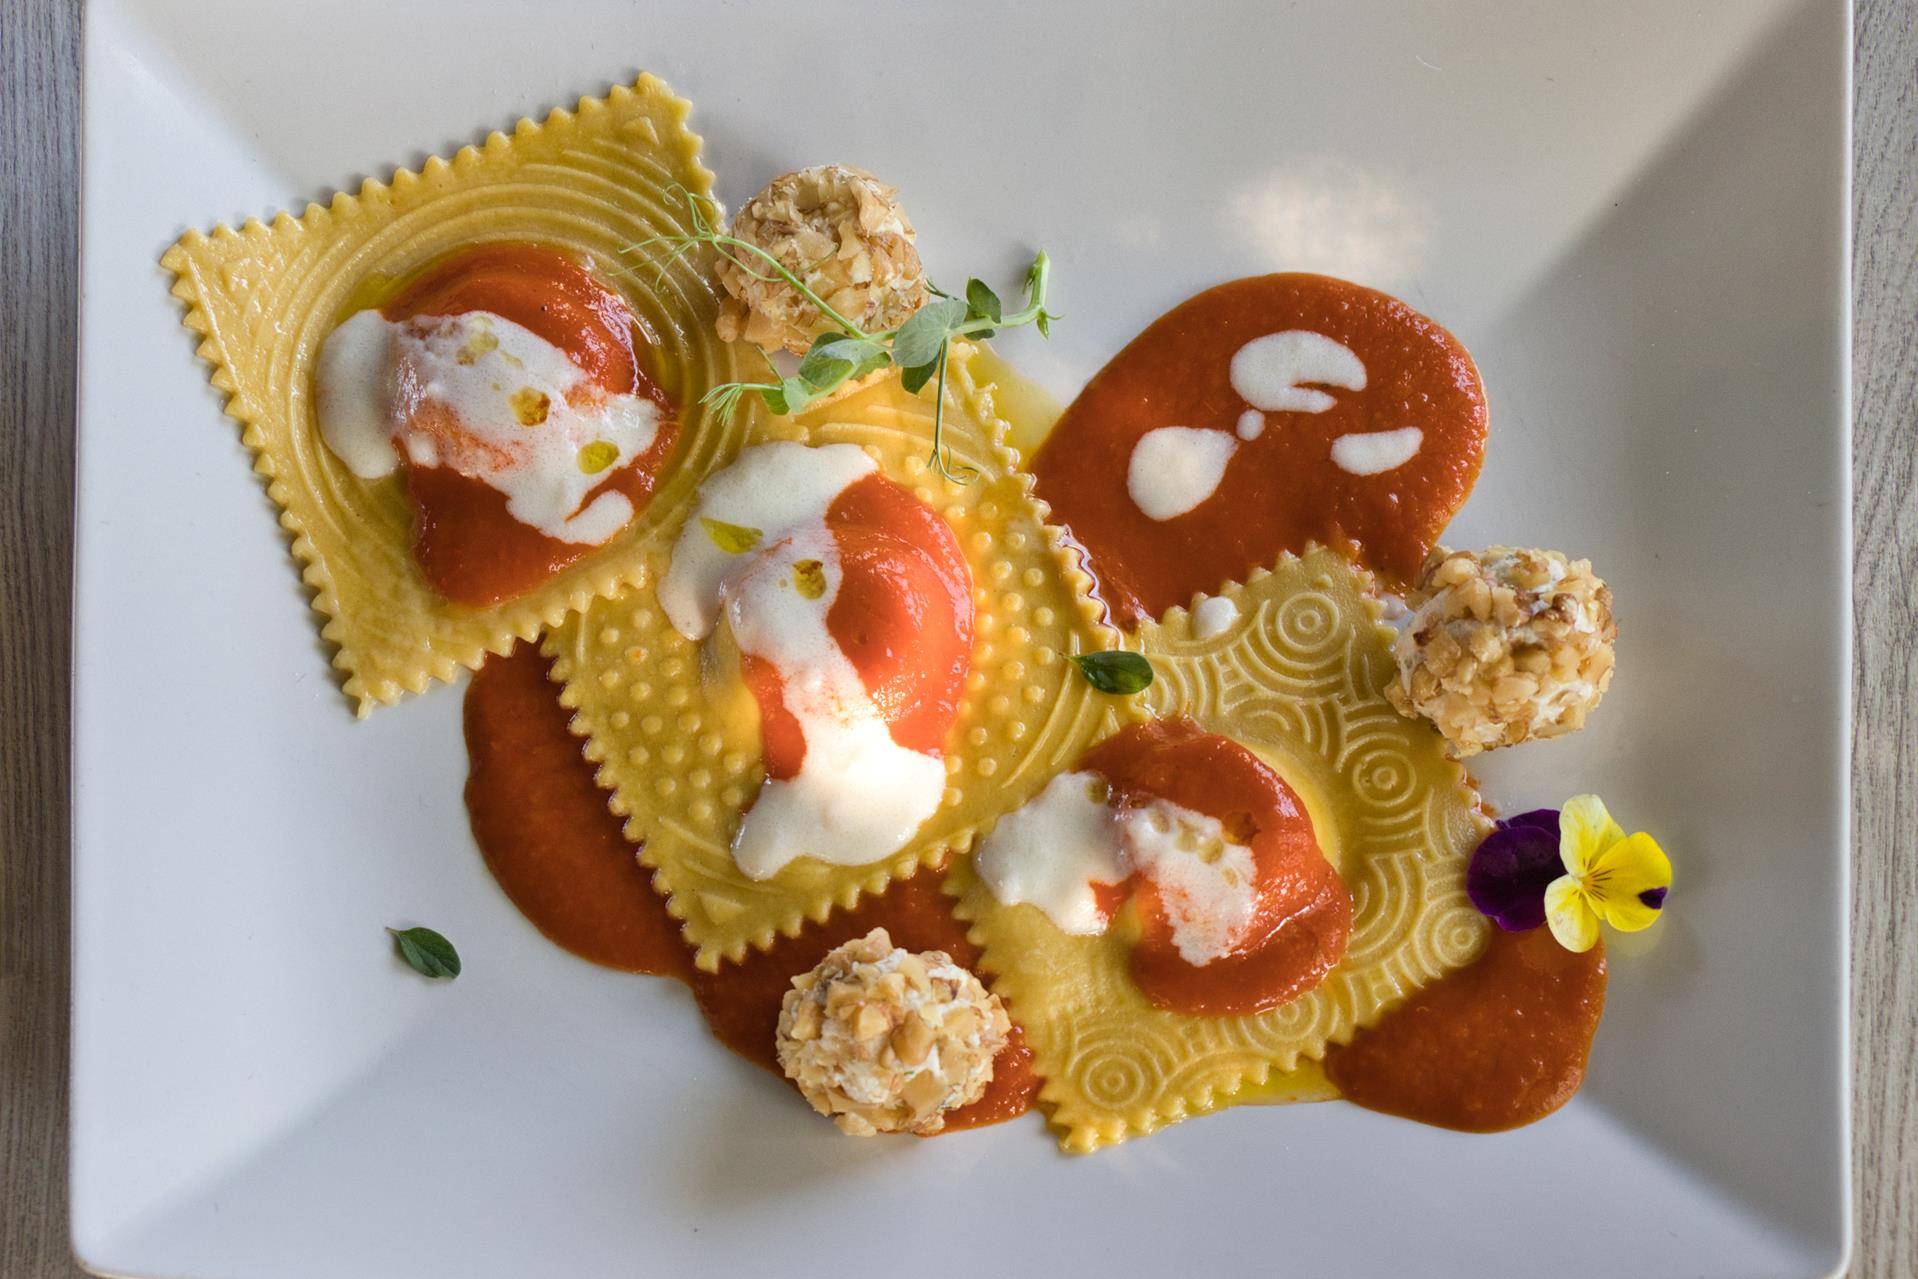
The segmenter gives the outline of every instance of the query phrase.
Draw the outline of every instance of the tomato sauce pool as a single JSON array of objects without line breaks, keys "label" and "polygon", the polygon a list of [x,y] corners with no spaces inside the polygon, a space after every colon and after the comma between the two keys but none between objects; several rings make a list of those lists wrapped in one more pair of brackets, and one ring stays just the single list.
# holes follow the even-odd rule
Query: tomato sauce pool
[{"label": "tomato sauce pool", "polygon": [[1091,380],[1030,461],[1036,492],[1084,549],[1114,619],[1126,628],[1316,543],[1344,547],[1393,585],[1408,582],[1476,480],[1483,454],[1489,414],[1480,377],[1462,345],[1439,325],[1385,294],[1321,275],[1281,274],[1232,281],[1196,295],[1151,324]]},{"label": "tomato sauce pool", "polygon": [[[493,875],[524,915],[552,941],[591,961],[631,971],[676,977],[687,983],[715,1036],[739,1054],[778,1074],[774,1038],[783,996],[794,976],[810,970],[830,950],[879,926],[887,929],[896,944],[914,950],[943,950],[962,966],[975,967],[980,957],[940,889],[937,872],[924,872],[763,951],[711,974],[696,969],[672,919],[598,789],[537,647],[521,643],[508,657],[491,657],[472,679],[465,701],[465,729],[470,760],[466,798],[474,835]],[[1039,1085],[1018,1029],[995,1061],[994,1079],[980,1100],[946,1117],[947,1131],[1007,1120],[1028,1110]]]},{"label": "tomato sauce pool", "polygon": [[1243,746],[1219,735],[1204,733],[1188,719],[1131,726],[1092,749],[1078,766],[1104,776],[1120,806],[1163,799],[1218,821],[1227,840],[1250,849],[1254,871],[1254,908],[1241,939],[1225,954],[1201,966],[1187,962],[1175,945],[1174,930],[1157,885],[1143,874],[1099,894],[1103,906],[1126,894],[1136,899],[1139,935],[1130,954],[1133,979],[1154,1005],[1193,1015],[1245,1014],[1294,1000],[1315,987],[1345,954],[1352,914],[1350,895],[1322,852],[1302,803],[1278,775]]},{"label": "tomato sauce pool", "polygon": [[[793,976],[809,970],[828,950],[880,926],[907,949],[942,949],[963,966],[975,967],[979,957],[931,872],[927,871],[716,973],[701,973],[598,789],[536,647],[522,643],[509,656],[492,658],[474,675],[465,700],[465,725],[470,764],[466,798],[475,837],[494,877],[527,918],[555,943],[591,961],[631,971],[671,976],[688,983],[713,1033],[732,1050],[777,1073],[774,1038],[781,999]],[[1602,951],[1571,956],[1542,929],[1521,935],[1496,933],[1481,960],[1434,983],[1344,1047],[1328,1051],[1326,1073],[1347,1097],[1363,1105],[1436,1125],[1493,1131],[1543,1118],[1578,1089],[1603,1003],[1605,971]],[[1039,1087],[1017,1027],[984,1098],[947,1117],[947,1131],[1013,1118],[1030,1108]]]},{"label": "tomato sauce pool", "polygon": [[[658,432],[650,449],[608,475],[583,500],[581,510],[605,491],[627,495],[635,512],[646,504],[678,436],[671,403],[640,361],[650,351],[625,301],[596,280],[584,266],[557,250],[529,244],[497,242],[466,249],[425,270],[380,309],[388,321],[486,311],[522,326],[560,350],[603,392],[650,398],[662,411]],[[507,510],[507,496],[484,482],[446,467],[406,466],[406,488],[415,507],[414,556],[423,574],[441,596],[456,603],[482,607],[521,595],[596,548],[591,544],[561,541],[515,519]]]},{"label": "tomato sauce pool", "polygon": [[[895,742],[906,749],[934,755],[942,754],[971,666],[975,617],[970,572],[952,527],[901,486],[875,472],[848,485],[828,507],[825,520],[839,558],[840,582],[826,620],[829,634],[855,670]],[[797,775],[807,753],[800,723],[786,705],[783,673],[762,658],[745,656],[740,670],[761,711],[762,752],[768,778],[787,779]]]}]

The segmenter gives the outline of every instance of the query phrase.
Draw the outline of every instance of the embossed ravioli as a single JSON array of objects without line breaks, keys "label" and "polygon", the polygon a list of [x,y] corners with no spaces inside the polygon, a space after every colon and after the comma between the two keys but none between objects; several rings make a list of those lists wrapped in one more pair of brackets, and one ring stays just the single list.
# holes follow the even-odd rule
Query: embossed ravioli
[{"label": "embossed ravioli", "polygon": [[1306,804],[1320,841],[1353,894],[1353,932],[1346,957],[1316,990],[1279,1008],[1252,1016],[1187,1017],[1151,1007],[1130,979],[1128,947],[1116,928],[1096,938],[1064,935],[1033,905],[999,905],[962,859],[946,884],[984,951],[983,964],[1025,1035],[1044,1083],[1039,1098],[1067,1151],[1083,1152],[1151,1132],[1167,1123],[1230,1105],[1243,1088],[1265,1085],[1311,1061],[1429,981],[1475,957],[1487,928],[1464,894],[1465,857],[1489,827],[1474,788],[1429,727],[1398,716],[1381,693],[1393,673],[1389,629],[1381,627],[1359,571],[1334,551],[1316,549],[1222,592],[1238,609],[1238,619],[1221,634],[1198,639],[1186,609],[1140,627],[1138,646],[1152,658],[1157,677],[1146,697],[1157,715],[1183,714],[1248,746],[1280,771]]},{"label": "embossed ravioli", "polygon": [[[700,139],[686,127],[690,105],[651,75],[513,129],[409,171],[273,220],[186,234],[161,257],[218,390],[276,504],[345,684],[361,715],[509,649],[597,598],[637,582],[644,561],[633,549],[677,522],[711,458],[700,397],[710,385],[735,378],[735,351],[712,335],[717,305],[707,260],[692,254],[660,272],[634,273],[620,251],[650,236],[684,230],[686,199],[672,187],[707,193],[713,176],[700,162]],[[586,259],[605,283],[620,290],[656,347],[662,383],[681,406],[682,440],[649,506],[620,536],[527,594],[492,608],[466,608],[442,601],[419,573],[410,554],[411,510],[398,478],[360,481],[323,445],[314,420],[311,381],[318,350],[336,323],[386,282],[388,287],[456,247],[492,240],[524,240],[559,248]]]},{"label": "embossed ravioli", "polygon": [[969,847],[977,830],[1040,791],[1051,776],[1135,710],[1130,702],[1096,693],[1066,657],[1118,644],[1088,593],[1090,584],[1005,444],[1009,425],[994,413],[992,388],[972,376],[972,348],[959,345],[951,358],[944,432],[954,473],[967,466],[977,473],[967,484],[950,481],[928,466],[932,404],[901,389],[896,373],[881,376],[795,418],[739,417],[712,425],[706,458],[717,468],[748,444],[785,439],[815,444],[854,443],[954,527],[974,583],[976,637],[972,669],[948,745],[945,802],[907,847],[879,862],[849,868],[802,857],[762,882],[741,875],[729,850],[739,819],[762,782],[756,722],[737,681],[712,671],[710,649],[687,642],[667,622],[652,590],[664,570],[671,539],[653,541],[642,586],[617,598],[596,601],[549,635],[545,647],[587,757],[668,904],[704,969],[712,970],[886,886]]}]

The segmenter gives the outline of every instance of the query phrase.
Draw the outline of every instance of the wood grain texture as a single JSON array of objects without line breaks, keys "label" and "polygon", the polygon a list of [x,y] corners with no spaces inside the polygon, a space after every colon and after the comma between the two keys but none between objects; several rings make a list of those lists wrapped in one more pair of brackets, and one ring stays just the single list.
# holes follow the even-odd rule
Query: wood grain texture
[{"label": "wood grain texture", "polygon": [[0,1275],[22,1279],[79,1274],[66,1243],[66,1149],[68,958],[68,698],[73,439],[79,91],[79,5],[72,0],[0,0],[0,321],[0,910],[0,1170]]},{"label": "wood grain texture", "polygon": [[1911,922],[1918,900],[1918,305],[1918,7],[1905,0],[1867,0],[1856,8],[1854,323],[1854,855],[1853,960],[1855,1183],[1858,1233],[1852,1274],[1871,1279],[1918,1275],[1918,952]]},{"label": "wood grain texture", "polygon": [[[67,698],[70,575],[79,0],[0,1],[0,908],[0,1277],[24,1279],[79,1275],[66,1246]],[[1910,0],[1859,0],[1856,35],[1855,619],[1856,629],[1854,999],[1858,1214],[1856,1279],[1898,1279],[1918,1273],[1918,954],[1910,921],[1918,905],[1918,500],[1918,16]]]}]

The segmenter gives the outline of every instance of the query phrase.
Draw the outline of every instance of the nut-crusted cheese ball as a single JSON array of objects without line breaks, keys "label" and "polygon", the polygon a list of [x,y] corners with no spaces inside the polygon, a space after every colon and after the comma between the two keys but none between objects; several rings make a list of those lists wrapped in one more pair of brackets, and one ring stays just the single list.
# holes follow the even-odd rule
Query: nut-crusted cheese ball
[{"label": "nut-crusted cheese ball", "polygon": [[1386,694],[1400,712],[1429,719],[1447,739],[1451,753],[1461,758],[1499,747],[1566,734],[1580,728],[1611,682],[1615,635],[1611,591],[1584,560],[1572,561],[1557,551],[1492,547],[1482,552],[1435,550],[1424,563],[1407,601],[1414,611],[1394,646],[1400,677]]},{"label": "nut-crusted cheese ball", "polygon": [[856,1136],[887,1132],[935,1133],[943,1129],[946,1112],[978,1100],[993,1077],[995,1057],[1010,1033],[1010,1021],[1000,1001],[970,972],[939,951],[914,954],[895,947],[883,928],[832,950],[812,971],[795,979],[783,1002],[776,1036],[779,1063],[816,1110],[833,1118],[842,1131]]},{"label": "nut-crusted cheese ball", "polygon": [[[830,307],[869,333],[901,325],[926,299],[926,285],[912,225],[896,201],[896,190],[861,170],[843,165],[822,165],[783,175],[746,203],[733,221],[730,234],[771,254]],[[748,340],[768,349],[784,346],[794,352],[806,352],[814,336],[832,326],[821,311],[756,257],[733,249],[737,262],[722,257],[715,269],[726,294],[715,326],[722,340]]]}]

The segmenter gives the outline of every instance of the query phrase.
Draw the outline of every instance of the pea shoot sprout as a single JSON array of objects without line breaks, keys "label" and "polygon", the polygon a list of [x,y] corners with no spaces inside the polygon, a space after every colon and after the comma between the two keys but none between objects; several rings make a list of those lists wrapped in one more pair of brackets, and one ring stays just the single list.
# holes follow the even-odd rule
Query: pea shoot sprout
[{"label": "pea shoot sprout", "polygon": [[794,414],[848,382],[888,367],[898,367],[904,389],[915,394],[936,380],[930,463],[947,479],[964,484],[972,478],[971,467],[954,467],[942,432],[950,345],[955,338],[976,340],[990,337],[999,330],[1032,325],[1045,337],[1055,316],[1046,306],[1051,262],[1042,250],[1035,256],[1024,278],[1025,308],[1008,314],[996,292],[978,278],[969,279],[963,297],[927,285],[934,297],[896,328],[869,332],[839,312],[769,251],[714,226],[717,204],[680,186],[675,189],[686,201],[690,231],[655,236],[629,247],[628,252],[653,254],[660,273],[702,245],[710,247],[755,281],[786,284],[815,308],[831,327],[817,335],[792,376],[782,376],[762,347],[771,379],[763,382],[726,382],[710,389],[700,400],[722,417],[735,412],[745,395],[755,395],[776,415]]}]

